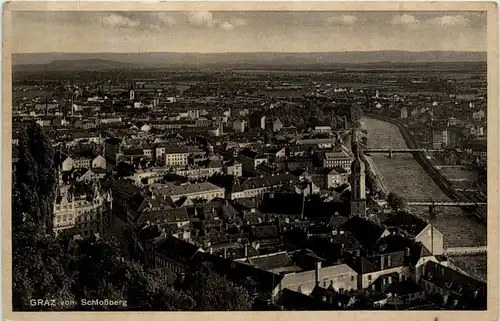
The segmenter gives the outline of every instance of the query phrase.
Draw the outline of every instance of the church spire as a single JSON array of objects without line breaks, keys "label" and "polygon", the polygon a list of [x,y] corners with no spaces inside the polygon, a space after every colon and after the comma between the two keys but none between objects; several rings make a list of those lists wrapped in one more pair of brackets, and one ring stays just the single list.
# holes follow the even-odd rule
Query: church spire
[{"label": "church spire", "polygon": [[352,144],[352,151],[354,155],[354,159],[351,165],[351,216],[359,216],[366,217],[366,197],[365,170],[365,166],[364,162],[361,157],[361,152],[359,146],[356,142]]}]

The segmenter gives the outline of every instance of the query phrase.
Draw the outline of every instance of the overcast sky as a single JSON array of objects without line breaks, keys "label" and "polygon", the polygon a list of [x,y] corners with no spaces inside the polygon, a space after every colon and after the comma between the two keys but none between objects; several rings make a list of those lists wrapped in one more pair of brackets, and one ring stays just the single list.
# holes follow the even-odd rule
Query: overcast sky
[{"label": "overcast sky", "polygon": [[58,52],[156,52],[160,51],[183,52],[256,52],[261,51],[284,52],[314,52],[392,50],[422,51],[433,50],[486,51],[486,13],[475,12],[278,12],[13,12],[13,51],[17,53]]}]

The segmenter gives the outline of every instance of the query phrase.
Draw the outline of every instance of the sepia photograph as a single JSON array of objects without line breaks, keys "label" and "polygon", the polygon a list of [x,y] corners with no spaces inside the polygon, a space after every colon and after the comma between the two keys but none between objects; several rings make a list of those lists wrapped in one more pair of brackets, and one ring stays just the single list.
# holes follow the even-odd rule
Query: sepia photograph
[{"label": "sepia photograph", "polygon": [[80,9],[71,1],[64,6],[4,7],[4,65],[3,95],[4,166],[4,199],[3,260],[10,263],[8,283],[4,281],[13,312],[145,311],[270,311],[485,311],[498,308],[498,263],[498,208],[490,208],[492,198],[498,199],[498,152],[487,148],[491,139],[498,145],[498,79],[491,85],[491,76],[498,78],[498,42],[491,26],[498,28],[495,4],[479,3],[469,9],[428,10],[423,3],[414,9],[363,10],[360,5],[353,9],[308,10],[304,6],[293,9],[223,6],[163,9],[122,9],[117,3],[93,10]]}]

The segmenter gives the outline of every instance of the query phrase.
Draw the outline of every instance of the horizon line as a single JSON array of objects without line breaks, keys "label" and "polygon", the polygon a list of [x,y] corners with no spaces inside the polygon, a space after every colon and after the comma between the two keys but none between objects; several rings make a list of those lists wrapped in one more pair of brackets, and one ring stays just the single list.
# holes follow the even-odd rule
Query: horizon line
[{"label": "horizon line", "polygon": [[413,51],[409,50],[387,49],[381,49],[379,50],[358,50],[336,51],[231,51],[209,52],[183,51],[144,51],[136,52],[138,51],[122,52],[105,51],[87,52],[78,52],[56,51],[32,52],[24,52],[12,53],[12,55],[27,54],[100,54],[104,53],[109,54],[143,54],[158,53],[199,54],[239,54],[246,53],[244,54],[255,53],[270,53],[293,54],[299,54],[330,53],[341,53],[364,52],[368,53],[373,52],[399,52],[414,53],[437,52],[449,52],[472,53],[487,53],[487,50],[470,50],[472,51],[464,50],[431,50]]}]

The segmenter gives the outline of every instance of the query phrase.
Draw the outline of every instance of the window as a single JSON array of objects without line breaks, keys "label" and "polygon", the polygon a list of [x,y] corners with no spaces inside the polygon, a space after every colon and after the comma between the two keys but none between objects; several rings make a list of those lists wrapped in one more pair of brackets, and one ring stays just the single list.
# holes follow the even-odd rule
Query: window
[{"label": "window", "polygon": [[372,280],[372,276],[370,275],[368,275],[368,280],[371,281]]},{"label": "window", "polygon": [[351,281],[354,281],[354,276],[351,276]]}]

